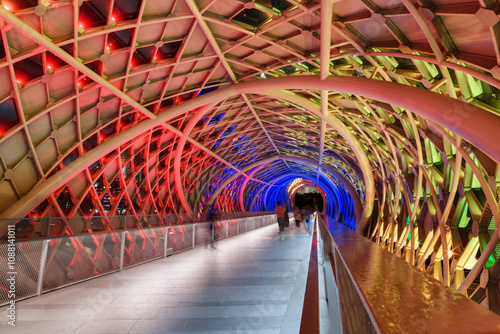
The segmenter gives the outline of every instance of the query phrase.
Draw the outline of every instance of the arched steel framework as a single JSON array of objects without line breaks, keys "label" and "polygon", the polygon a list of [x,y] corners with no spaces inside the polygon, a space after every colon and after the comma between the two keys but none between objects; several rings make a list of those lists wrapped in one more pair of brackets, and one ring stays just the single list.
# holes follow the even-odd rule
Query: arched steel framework
[{"label": "arched steel framework", "polygon": [[[228,178],[215,189],[204,207],[206,213],[219,195],[228,185],[234,181],[244,173],[249,170],[264,166],[274,161],[279,160],[292,161],[317,166],[316,162],[313,160],[301,157],[285,156],[274,156],[256,162],[243,168],[240,172],[235,174]],[[328,165],[321,165],[320,168],[325,170],[332,174],[335,178],[341,182],[351,197],[354,206],[354,210],[357,218],[357,229],[360,229],[359,225],[361,221],[361,217],[363,210],[358,194],[350,182],[340,173],[335,169]],[[240,191],[244,191],[245,189],[241,187]]]},{"label": "arched steel framework", "polygon": [[[267,190],[272,186],[276,187],[280,184],[287,186],[292,181],[298,178],[302,178],[314,183],[318,182],[322,188],[328,195],[328,202],[325,200],[325,205],[329,210],[328,215],[332,217],[334,221],[342,221],[339,218],[341,213],[340,210],[331,210],[329,209],[343,207],[345,210],[345,216],[352,215],[355,219],[355,212],[350,212],[353,207],[349,201],[342,201],[342,199],[350,198],[350,195],[342,196],[346,194],[339,187],[332,183],[322,179],[317,180],[314,177],[302,174],[294,173],[287,173],[279,176],[274,179],[270,180],[270,184],[259,188],[252,197],[249,206],[248,205],[250,211],[254,210],[256,206],[266,209],[272,210],[271,205],[267,206],[265,204],[272,204],[263,197],[259,196],[263,190]],[[259,205],[255,205],[257,201]]]},{"label": "arched steel framework", "polygon": [[295,198],[298,192],[302,189],[307,187],[311,187],[321,195],[323,202],[323,210],[320,212],[324,214],[326,213],[326,207],[328,204],[327,196],[324,190],[319,186],[313,182],[308,180],[301,179],[301,181],[294,185],[293,189],[290,189],[286,192],[288,192],[288,203],[293,203],[295,202]]},{"label": "arched steel framework", "polygon": [[[3,217],[18,217],[27,213],[31,208],[57,189],[66,181],[86,168],[93,162],[140,133],[151,129],[181,114],[218,100],[224,97],[247,92],[257,93],[262,91],[265,95],[284,97],[288,100],[306,105],[302,100],[293,95],[269,90],[278,87],[292,89],[304,86],[313,89],[318,89],[347,92],[362,95],[413,110],[416,113],[449,128],[478,146],[495,159],[500,160],[500,154],[496,149],[496,143],[500,141],[500,133],[496,130],[500,125],[500,120],[494,115],[483,110],[460,101],[415,88],[384,82],[374,82],[368,79],[358,78],[333,77],[326,80],[320,80],[315,77],[292,77],[286,78],[267,79],[264,83],[256,81],[224,88],[181,104],[158,116],[154,120],[141,122],[135,127],[123,132],[104,143],[61,172],[59,176],[48,180],[31,191],[30,196],[26,196],[4,212]],[[371,200],[367,196],[361,230],[369,217],[374,194],[369,185],[373,186],[369,164],[366,159],[358,142],[336,118],[329,116],[325,120],[339,132],[347,137],[348,143],[354,147],[356,156],[361,160],[360,164],[365,178],[366,196],[371,192]],[[480,135],[475,134],[474,127],[483,129]],[[470,127],[465,125],[463,120],[467,120]],[[418,101],[427,101],[423,105]],[[179,136],[181,131],[175,131]]]},{"label": "arched steel framework", "polygon": [[[342,220],[339,211],[331,215],[353,228],[355,211],[358,229],[376,243],[470,297],[483,290],[479,277],[497,280],[495,267],[500,256],[499,234],[500,126],[500,42],[497,31],[499,6],[496,1],[363,1],[251,1],[138,0],[133,2],[117,0],[48,1],[1,0],[0,17],[0,218],[62,217],[53,223],[52,233],[71,234],[89,230],[89,219],[98,219],[103,230],[118,228],[113,217],[184,213],[194,216],[208,210],[272,209],[271,201],[284,196],[287,182],[297,176],[319,185],[348,217]],[[40,226],[20,222],[27,237],[40,234]],[[493,309],[500,309],[494,302],[500,298],[487,299]],[[491,286],[486,293],[500,294]],[[85,223],[74,223],[76,215]],[[141,227],[139,219],[131,225]]]}]

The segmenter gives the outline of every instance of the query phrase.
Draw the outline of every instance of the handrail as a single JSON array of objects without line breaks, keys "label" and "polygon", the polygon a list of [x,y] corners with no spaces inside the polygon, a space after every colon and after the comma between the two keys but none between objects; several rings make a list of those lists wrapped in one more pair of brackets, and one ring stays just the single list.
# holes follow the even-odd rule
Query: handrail
[{"label": "handrail", "polygon": [[330,318],[330,324],[335,323],[334,317],[340,315],[340,332],[347,333],[413,333],[418,332],[431,333],[476,332],[491,333],[500,332],[500,317],[463,296],[456,291],[450,288],[369,240],[336,222],[325,224],[322,218],[318,216],[318,235],[319,243],[318,252],[322,252],[324,261],[319,270],[325,275],[325,280]]},{"label": "handrail", "polygon": [[317,215],[316,213],[314,220],[310,257],[309,262],[305,293],[300,329],[300,334],[307,334],[320,333],[320,311],[319,304],[318,267],[317,229],[316,228]]},{"label": "handrail", "polygon": [[[117,232],[137,228],[199,223],[207,221],[207,215],[203,214],[198,217],[191,217],[187,214],[154,214],[150,215],[124,215],[102,216],[82,216],[60,217],[24,218],[0,219],[0,226],[6,231],[8,226],[23,223],[23,228],[18,230],[16,240],[22,240],[43,239],[58,236],[90,234],[109,231]],[[268,215],[272,214],[275,212],[261,211],[259,212],[219,212],[211,215],[211,219],[215,221],[227,220]],[[7,234],[0,236],[0,244],[7,241]],[[66,229],[60,227],[66,225],[72,229],[72,233],[67,233]],[[52,227],[58,223],[60,226]]]}]

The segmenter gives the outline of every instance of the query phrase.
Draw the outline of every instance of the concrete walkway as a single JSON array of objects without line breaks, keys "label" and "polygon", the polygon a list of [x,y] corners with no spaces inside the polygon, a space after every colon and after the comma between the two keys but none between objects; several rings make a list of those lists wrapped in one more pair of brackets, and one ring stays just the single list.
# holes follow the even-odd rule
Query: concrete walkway
[{"label": "concrete walkway", "polygon": [[304,227],[298,229],[290,226],[284,234],[277,234],[277,224],[220,241],[216,245],[217,249],[198,248],[69,287],[17,303],[17,327],[7,326],[6,307],[1,308],[0,333],[205,333],[274,333],[293,334],[299,331],[311,242],[311,237],[305,233]]}]

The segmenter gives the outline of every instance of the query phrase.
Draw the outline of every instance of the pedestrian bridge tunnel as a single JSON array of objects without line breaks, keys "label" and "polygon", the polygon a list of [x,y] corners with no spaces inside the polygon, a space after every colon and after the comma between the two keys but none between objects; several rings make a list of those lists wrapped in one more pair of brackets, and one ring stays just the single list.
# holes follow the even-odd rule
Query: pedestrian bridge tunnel
[{"label": "pedestrian bridge tunnel", "polygon": [[[350,228],[470,297],[480,291],[480,273],[491,273],[500,255],[497,226],[500,222],[498,187],[500,180],[500,116],[497,37],[487,24],[498,21],[497,10],[478,3],[456,6],[446,1],[434,1],[436,7],[419,7],[405,0],[375,5],[362,1],[248,1],[244,4],[226,0],[198,2],[192,0],[168,1],[99,1],[45,2],[1,1],[0,74],[0,238],[7,239],[7,225],[15,224],[18,238],[35,238],[148,226],[154,219],[141,218],[184,214],[192,220],[210,213],[272,211],[279,200],[293,208],[293,196],[304,185],[316,188],[324,200],[323,214]],[[463,25],[462,15],[468,16],[474,29]],[[49,226],[39,222],[43,218],[51,218]]]}]

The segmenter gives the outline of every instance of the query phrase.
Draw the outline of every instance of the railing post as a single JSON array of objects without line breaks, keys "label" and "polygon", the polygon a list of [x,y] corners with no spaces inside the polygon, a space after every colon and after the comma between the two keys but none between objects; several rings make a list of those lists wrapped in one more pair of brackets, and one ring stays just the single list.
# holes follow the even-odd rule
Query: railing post
[{"label": "railing post", "polygon": [[121,232],[121,240],[120,257],[120,270],[123,270],[124,260],[124,259],[125,239],[127,231],[123,230]]},{"label": "railing post", "polygon": [[164,257],[167,257],[167,252],[168,236],[169,226],[165,226],[165,230],[164,245]]},{"label": "railing post", "polygon": [[48,220],[46,228],[46,237],[49,237],[50,236],[51,220],[53,218],[49,217]]},{"label": "railing post", "polygon": [[44,240],[43,242],[41,255],[39,272],[37,290],[37,295],[40,296],[43,288],[43,282],[46,264],[47,260],[48,248],[49,240]]},{"label": "railing post", "polygon": [[193,223],[195,224],[191,224],[193,225],[192,238],[192,248],[195,248],[195,233],[196,223]]}]

